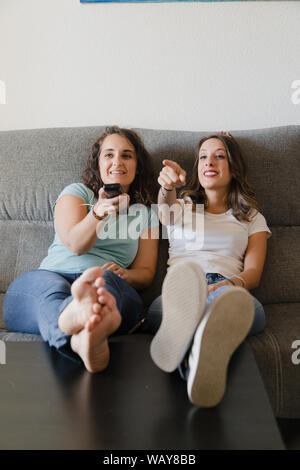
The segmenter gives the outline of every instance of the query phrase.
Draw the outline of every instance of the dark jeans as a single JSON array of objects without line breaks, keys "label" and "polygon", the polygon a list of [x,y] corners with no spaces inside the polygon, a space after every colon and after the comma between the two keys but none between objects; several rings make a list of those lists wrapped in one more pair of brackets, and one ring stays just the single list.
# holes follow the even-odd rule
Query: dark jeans
[{"label": "dark jeans", "polygon": [[[17,332],[40,334],[42,338],[64,355],[71,359],[81,362],[79,356],[72,351],[70,345],[70,336],[63,333],[58,326],[58,319],[61,313],[72,300],[71,285],[81,274],[56,273],[48,270],[38,269],[23,274],[14,280],[9,287],[4,298],[3,309],[4,320],[8,329]],[[122,317],[121,325],[115,334],[125,334],[141,320],[143,313],[143,303],[138,293],[125,281],[111,271],[104,270],[105,289],[115,297],[118,309]]]}]

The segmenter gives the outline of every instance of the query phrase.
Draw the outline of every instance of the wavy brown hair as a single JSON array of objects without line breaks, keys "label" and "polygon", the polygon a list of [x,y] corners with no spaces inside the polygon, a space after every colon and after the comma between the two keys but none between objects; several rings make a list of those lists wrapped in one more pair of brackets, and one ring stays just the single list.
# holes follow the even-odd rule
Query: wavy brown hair
[{"label": "wavy brown hair", "polygon": [[208,140],[213,138],[217,138],[224,144],[227,154],[230,172],[232,176],[229,189],[227,196],[227,206],[232,209],[232,213],[239,221],[250,221],[252,216],[254,216],[256,212],[252,214],[253,210],[259,211],[260,209],[255,197],[255,194],[247,178],[247,169],[239,147],[235,139],[229,134],[220,134],[216,133],[203,138],[198,143],[195,163],[192,171],[192,175],[188,186],[181,191],[180,196],[185,199],[190,196],[195,208],[195,204],[204,204],[204,207],[207,207],[207,197],[204,189],[201,185],[198,176],[199,151],[203,143]]},{"label": "wavy brown hair", "polygon": [[82,179],[85,185],[91,189],[97,198],[100,189],[103,185],[99,169],[99,158],[104,140],[108,136],[115,134],[125,137],[133,145],[135,149],[137,160],[137,165],[135,178],[131,184],[128,193],[130,197],[130,204],[139,203],[149,206],[156,200],[158,189],[157,185],[155,184],[154,173],[151,158],[142,140],[135,131],[117,126],[110,126],[105,129],[93,145],[87,163],[87,165],[82,175]]}]

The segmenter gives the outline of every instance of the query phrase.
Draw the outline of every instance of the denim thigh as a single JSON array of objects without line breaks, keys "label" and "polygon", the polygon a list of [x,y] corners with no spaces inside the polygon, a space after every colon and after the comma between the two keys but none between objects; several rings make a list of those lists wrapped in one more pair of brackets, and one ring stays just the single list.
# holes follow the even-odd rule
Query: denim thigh
[{"label": "denim thigh", "polygon": [[115,297],[117,306],[122,318],[121,324],[118,330],[113,334],[122,334],[126,333],[136,325],[140,321],[143,316],[143,303],[141,297],[134,288],[127,283],[127,281],[121,278],[110,270],[104,270],[105,289]]},{"label": "denim thigh", "polygon": [[[266,321],[265,316],[265,312],[263,307],[261,303],[250,293],[253,301],[254,309],[254,317],[252,325],[248,333],[247,337],[258,334],[264,330]],[[210,292],[207,297],[206,309],[214,299],[224,290],[231,287],[226,285],[222,286],[214,291]]]},{"label": "denim thigh", "polygon": [[[23,274],[14,280],[10,285],[5,296],[3,307],[4,320],[8,329],[14,331],[37,334],[41,334],[44,340],[57,347],[62,342],[67,342],[63,338],[67,337],[58,327],[58,318],[66,306],[72,301],[71,286],[74,280],[78,278],[81,274],[56,273],[48,270],[38,269]],[[140,320],[143,314],[143,304],[140,296],[129,284],[111,271],[104,270],[105,288],[115,297],[117,305],[122,317],[122,323],[116,333],[126,333]]]},{"label": "denim thigh", "polygon": [[58,317],[71,297],[71,282],[58,273],[46,270],[40,269],[24,273],[14,280],[10,285],[5,296],[3,306],[3,314],[5,323],[8,329],[18,332],[37,334],[41,334],[42,338],[49,343],[49,345],[60,349],[69,344],[70,337],[62,332],[58,326]]}]

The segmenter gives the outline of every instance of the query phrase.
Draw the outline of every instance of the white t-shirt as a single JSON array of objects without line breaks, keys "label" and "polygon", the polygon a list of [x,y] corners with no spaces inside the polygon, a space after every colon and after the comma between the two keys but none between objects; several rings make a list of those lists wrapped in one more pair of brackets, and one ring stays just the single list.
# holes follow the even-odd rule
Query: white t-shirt
[{"label": "white t-shirt", "polygon": [[[232,208],[222,214],[214,214],[201,210],[196,214],[196,228],[192,229],[192,221],[188,214],[191,213],[191,204],[184,204],[183,199],[177,200],[184,209],[184,225],[182,213],[176,217],[174,225],[166,225],[169,241],[169,257],[168,264],[170,266],[179,261],[192,261],[199,264],[205,273],[219,273],[225,277],[230,277],[243,271],[244,267],[244,258],[248,243],[248,237],[257,232],[267,231],[267,239],[272,234],[263,215],[256,211],[254,216],[250,222],[242,221],[238,221],[232,214]],[[188,205],[190,210],[186,211]]]}]

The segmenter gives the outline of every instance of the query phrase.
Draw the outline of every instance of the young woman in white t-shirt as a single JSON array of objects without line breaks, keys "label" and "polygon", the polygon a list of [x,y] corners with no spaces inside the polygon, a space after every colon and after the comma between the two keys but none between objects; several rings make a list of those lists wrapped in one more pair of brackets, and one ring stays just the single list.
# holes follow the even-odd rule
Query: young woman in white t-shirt
[{"label": "young woman in white t-shirt", "polygon": [[163,284],[162,295],[154,301],[149,310],[149,321],[157,332],[151,344],[151,355],[154,361],[161,369],[171,373],[178,366],[182,377],[187,379],[187,390],[190,401],[199,406],[208,407],[217,405],[225,393],[227,367],[232,354],[246,337],[261,332],[265,325],[265,314],[262,304],[248,292],[259,285],[266,256],[267,240],[271,233],[255,199],[254,193],[247,180],[246,168],[237,143],[229,133],[221,132],[201,139],[198,145],[196,159],[190,183],[181,194],[181,199],[176,199],[176,188],[185,185],[186,173],[175,161],[165,160],[158,181],[161,186],[158,198],[160,219],[168,234],[169,242],[169,269]]}]

